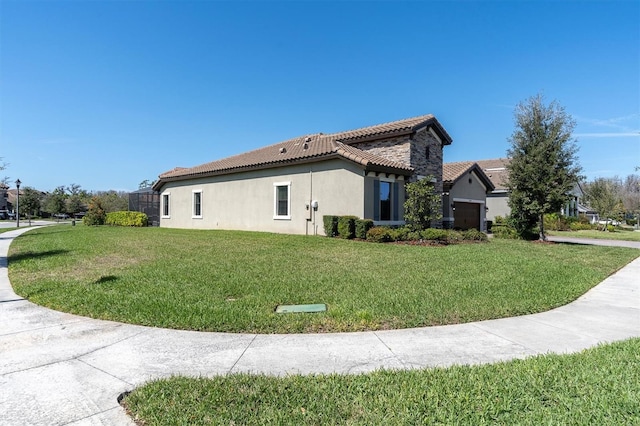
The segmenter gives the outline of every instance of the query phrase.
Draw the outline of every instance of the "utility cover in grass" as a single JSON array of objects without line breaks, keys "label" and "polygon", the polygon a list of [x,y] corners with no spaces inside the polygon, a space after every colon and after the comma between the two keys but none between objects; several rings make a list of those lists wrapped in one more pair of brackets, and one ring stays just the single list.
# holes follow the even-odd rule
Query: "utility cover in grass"
[{"label": "utility cover in grass", "polygon": [[302,305],[278,305],[276,309],[276,313],[307,313],[322,312],[326,311],[326,304],[306,304]]}]

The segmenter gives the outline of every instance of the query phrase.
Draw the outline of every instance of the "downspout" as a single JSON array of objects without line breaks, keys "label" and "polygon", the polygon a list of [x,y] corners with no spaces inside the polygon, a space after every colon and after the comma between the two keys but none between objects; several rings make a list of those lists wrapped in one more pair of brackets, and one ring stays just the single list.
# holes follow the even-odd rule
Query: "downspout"
[{"label": "downspout", "polygon": [[316,214],[315,210],[312,205],[313,195],[313,175],[312,166],[310,169],[310,189],[309,204],[310,212],[312,220],[313,234],[314,236],[317,235],[316,223],[315,222]]}]

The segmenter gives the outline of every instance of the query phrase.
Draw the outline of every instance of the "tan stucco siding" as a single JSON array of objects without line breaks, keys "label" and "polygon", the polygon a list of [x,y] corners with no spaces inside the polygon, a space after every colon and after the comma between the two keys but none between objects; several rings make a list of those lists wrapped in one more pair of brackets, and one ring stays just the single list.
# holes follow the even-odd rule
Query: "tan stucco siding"
[{"label": "tan stucco siding", "polygon": [[[327,214],[364,216],[364,172],[360,166],[340,159],[321,162],[298,165],[167,183],[162,189],[162,194],[170,194],[170,217],[161,217],[160,223],[162,227],[180,228],[248,230],[297,234],[323,234],[322,216]],[[275,184],[289,185],[289,217],[285,219],[275,218]],[[202,191],[202,218],[193,218],[193,191]],[[313,199],[318,201],[318,211],[306,207]]]}]

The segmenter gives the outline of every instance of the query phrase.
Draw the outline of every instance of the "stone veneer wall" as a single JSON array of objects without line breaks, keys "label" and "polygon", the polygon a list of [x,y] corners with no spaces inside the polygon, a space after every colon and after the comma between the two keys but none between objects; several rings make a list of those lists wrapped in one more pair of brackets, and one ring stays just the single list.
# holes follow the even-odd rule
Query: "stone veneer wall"
[{"label": "stone veneer wall", "polygon": [[[409,165],[415,169],[414,174],[410,177],[409,182],[417,180],[418,176],[424,176],[431,175],[436,178],[435,189],[436,193],[442,193],[443,189],[442,172],[443,174],[443,151],[441,143],[425,128],[415,133],[412,138],[407,135],[399,137],[368,142],[355,143],[354,146],[362,150],[371,152],[387,159]],[[433,223],[433,227],[442,228],[442,219]],[[429,147],[429,159],[426,158],[427,147]]]},{"label": "stone veneer wall", "polygon": [[353,144],[357,148],[374,154],[387,159],[411,166],[411,141],[408,135],[399,137]]}]

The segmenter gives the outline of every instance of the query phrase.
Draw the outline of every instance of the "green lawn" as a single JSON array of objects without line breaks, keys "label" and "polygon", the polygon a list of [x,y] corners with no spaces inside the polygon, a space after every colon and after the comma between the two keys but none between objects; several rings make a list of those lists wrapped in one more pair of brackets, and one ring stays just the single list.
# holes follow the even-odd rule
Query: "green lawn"
[{"label": "green lawn", "polygon": [[550,231],[546,233],[549,235],[582,238],[605,239],[614,240],[635,241],[640,242],[640,232],[628,230],[618,230],[614,232],[606,232],[595,230],[582,230],[580,231]]},{"label": "green lawn", "polygon": [[242,374],[206,379],[174,378],[152,382],[137,389],[125,398],[124,405],[135,420],[144,425],[330,425],[337,424],[360,425],[403,425],[436,424],[477,425],[487,424],[558,425],[640,425],[640,339],[633,339],[566,356],[550,355],[491,365],[408,371],[382,371],[359,375],[331,375],[272,377]]},{"label": "green lawn", "polygon": [[[326,238],[244,232],[179,230],[156,228],[128,228],[58,225],[33,230],[17,238],[10,248],[9,274],[16,293],[34,302],[54,309],[97,318],[169,328],[232,332],[287,333],[348,331],[399,328],[458,323],[544,311],[570,302],[640,254],[632,249],[494,240],[490,243],[435,247],[367,243]],[[278,304],[301,304],[326,302],[329,311],[315,314],[276,314],[274,310]]]}]

